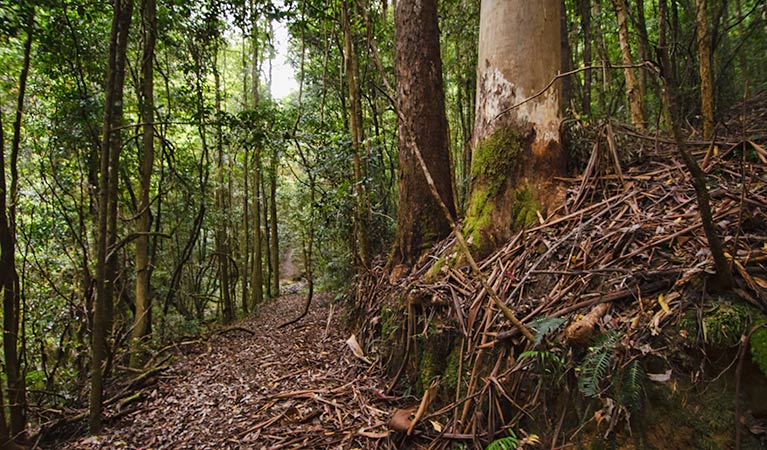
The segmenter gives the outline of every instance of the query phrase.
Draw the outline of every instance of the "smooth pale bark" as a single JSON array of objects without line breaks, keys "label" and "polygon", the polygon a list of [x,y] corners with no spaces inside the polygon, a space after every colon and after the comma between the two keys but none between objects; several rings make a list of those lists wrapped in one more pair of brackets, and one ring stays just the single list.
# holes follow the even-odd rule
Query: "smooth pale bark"
[{"label": "smooth pale bark", "polygon": [[696,14],[696,26],[697,46],[699,61],[699,73],[701,82],[700,86],[701,100],[701,113],[703,120],[703,136],[707,139],[712,137],[714,129],[714,92],[713,77],[711,65],[711,37],[709,32],[707,8],[707,4],[706,0],[695,0]]},{"label": "smooth pale bark", "polygon": [[[635,74],[635,69],[629,68],[624,68],[624,74],[626,85],[626,92],[631,113],[632,123],[638,130],[643,130],[646,128],[642,94],[642,90]],[[612,0],[618,23],[618,30],[622,59],[622,63],[627,66],[633,64],[629,40],[629,33],[627,17],[627,8],[625,0]]]},{"label": "smooth pale bark", "polygon": [[481,257],[509,238],[512,231],[536,221],[538,213],[545,215],[549,208],[561,203],[562,193],[552,178],[566,173],[566,160],[559,138],[560,110],[559,86],[555,84],[534,98],[560,71],[561,58],[560,25],[560,4],[558,0],[543,0],[535,2],[524,0],[483,0],[481,5],[476,116],[473,140],[474,147],[471,170],[471,192],[463,231]]},{"label": "smooth pale bark", "polygon": [[132,333],[132,345],[130,363],[131,367],[139,367],[142,363],[141,340],[148,335],[151,316],[151,301],[150,286],[152,269],[150,265],[149,238],[151,223],[150,203],[151,177],[154,164],[154,83],[153,68],[157,26],[156,19],[156,0],[144,0],[142,6],[142,25],[144,29],[144,45],[142,57],[142,102],[141,119],[143,126],[142,146],[143,150],[140,167],[140,179],[138,213],[136,228],[139,235],[136,240],[136,256],[135,315]]},{"label": "smooth pale bark", "polygon": [[395,49],[395,63],[399,104],[399,203],[397,219],[398,230],[393,257],[395,263],[413,264],[424,250],[450,233],[450,224],[432,194],[410,143],[412,137],[420,150],[437,187],[437,191],[452,215],[456,216],[449,153],[440,52],[436,0],[400,0],[396,2],[395,17],[396,42]]},{"label": "smooth pale bark", "polygon": [[112,325],[114,282],[116,274],[116,257],[108,257],[108,249],[113,248],[116,241],[118,177],[119,171],[119,157],[122,146],[121,134],[118,128],[122,125],[123,107],[123,92],[125,72],[127,44],[132,16],[133,0],[115,0],[105,86],[105,107],[100,160],[96,279],[96,291],[91,349],[91,389],[89,401],[89,432],[98,433],[102,427],[103,367],[107,354],[107,337]]}]

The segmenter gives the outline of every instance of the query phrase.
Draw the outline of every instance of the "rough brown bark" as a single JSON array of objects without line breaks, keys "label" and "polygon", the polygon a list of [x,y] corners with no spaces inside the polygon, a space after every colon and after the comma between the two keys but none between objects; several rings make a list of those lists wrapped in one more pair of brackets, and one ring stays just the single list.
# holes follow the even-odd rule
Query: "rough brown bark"
[{"label": "rough brown bark", "polygon": [[[629,103],[633,125],[642,131],[646,128],[644,107],[643,106],[642,91],[632,68],[624,68],[624,74],[626,85],[626,92]],[[619,40],[623,64],[630,67],[633,63],[629,41],[629,33],[627,17],[627,8],[625,0],[612,0],[618,23]]]},{"label": "rough brown bark", "polygon": [[549,208],[560,203],[562,194],[552,177],[565,174],[566,159],[559,140],[560,106],[559,88],[555,85],[530,101],[523,102],[542,90],[559,72],[561,63],[560,26],[560,5],[558,0],[531,2],[524,0],[483,0],[481,6],[476,117],[473,140],[474,147],[471,170],[471,192],[463,230],[480,258],[505,241],[512,231],[536,221],[538,212],[545,214]]},{"label": "rough brown bark", "polygon": [[450,233],[450,225],[432,194],[407,137],[410,129],[414,135],[416,144],[421,151],[435,182],[437,190],[453,217],[456,216],[448,145],[447,122],[445,112],[436,0],[400,0],[396,3],[395,16],[396,41],[395,50],[395,63],[399,104],[399,203],[397,219],[398,228],[393,258],[395,263],[413,264],[425,249]]},{"label": "rough brown bark", "polygon": [[130,363],[131,367],[139,367],[143,362],[141,347],[141,340],[148,334],[151,314],[151,299],[150,288],[152,268],[150,264],[149,243],[149,235],[151,224],[150,202],[151,178],[154,162],[154,87],[153,64],[157,29],[155,0],[143,0],[141,13],[144,32],[144,45],[142,57],[142,78],[141,87],[142,91],[141,120],[144,124],[142,140],[143,153],[141,157],[138,214],[136,227],[139,236],[136,240],[136,256],[135,315],[132,333],[132,345]]},{"label": "rough brown bark", "polygon": [[704,138],[708,139],[712,137],[714,129],[714,93],[713,76],[711,66],[712,51],[711,48],[711,37],[709,32],[707,8],[707,4],[706,0],[695,0],[696,14],[696,28],[697,46],[699,61],[699,66],[701,102],[701,113],[703,120],[703,134]]}]

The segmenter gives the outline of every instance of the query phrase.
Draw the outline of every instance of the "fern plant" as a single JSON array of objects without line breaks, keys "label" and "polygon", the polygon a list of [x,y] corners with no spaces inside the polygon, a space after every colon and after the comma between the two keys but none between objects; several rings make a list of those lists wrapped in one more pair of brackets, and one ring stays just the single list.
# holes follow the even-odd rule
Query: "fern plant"
[{"label": "fern plant", "polygon": [[520,439],[515,435],[513,431],[509,430],[509,436],[508,436],[495,440],[487,446],[485,450],[515,450],[519,447],[520,443]]},{"label": "fern plant", "polygon": [[617,343],[621,341],[621,334],[611,331],[599,339],[594,346],[589,348],[589,352],[578,369],[578,386],[580,391],[587,397],[597,397],[602,391],[601,387],[602,383],[612,366],[612,360]]},{"label": "fern plant", "polygon": [[509,436],[508,436],[495,440],[487,446],[485,450],[515,450],[523,447],[527,444],[537,444],[540,442],[540,438],[536,435],[532,434],[523,438],[519,438],[512,430],[508,430]]},{"label": "fern plant", "polygon": [[634,360],[625,366],[621,371],[619,378],[619,382],[616,386],[615,399],[618,403],[633,412],[637,411],[641,406],[643,388],[646,375],[643,368],[638,360]]}]

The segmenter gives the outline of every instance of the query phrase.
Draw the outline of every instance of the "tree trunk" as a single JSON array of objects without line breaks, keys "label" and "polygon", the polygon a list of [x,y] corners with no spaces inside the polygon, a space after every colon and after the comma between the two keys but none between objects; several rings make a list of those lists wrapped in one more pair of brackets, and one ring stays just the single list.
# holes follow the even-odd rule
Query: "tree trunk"
[{"label": "tree trunk", "polygon": [[142,87],[141,120],[143,127],[143,153],[140,166],[140,187],[138,207],[136,250],[135,316],[132,332],[131,367],[138,368],[143,362],[141,347],[143,338],[148,334],[152,308],[150,287],[152,268],[150,264],[149,233],[151,229],[151,211],[149,202],[151,186],[151,178],[154,162],[154,86],[153,67],[157,25],[156,20],[156,0],[142,0],[142,24],[144,31],[144,45],[142,57]]},{"label": "tree trunk", "polygon": [[[625,67],[624,72],[627,96],[631,112],[632,124],[640,130],[646,130],[645,120],[645,116],[643,104],[642,91],[635,75],[634,69]],[[633,64],[629,41],[629,33],[627,17],[627,8],[625,0],[612,0],[616,14],[618,24],[619,40],[623,64],[628,66]]]},{"label": "tree trunk", "polygon": [[[217,174],[216,200],[217,212],[221,215],[216,227],[215,241],[216,245],[216,255],[219,265],[219,288],[221,299],[221,308],[223,323],[228,324],[235,320],[235,309],[231,294],[230,251],[228,218],[229,212],[227,194],[225,189],[223,135],[221,123],[219,119],[216,124],[216,136],[217,158],[216,166]],[[218,50],[216,46],[213,64],[213,69],[215,88],[215,111],[220,113],[222,99],[220,74],[218,66]]]},{"label": "tree trunk", "polygon": [[15,257],[16,247],[16,205],[18,194],[18,172],[17,167],[21,141],[21,133],[26,87],[31,60],[31,51],[33,36],[34,16],[30,12],[27,20],[23,62],[20,75],[9,167],[11,173],[10,191],[7,191],[5,151],[2,119],[0,116],[0,288],[3,298],[3,340],[4,362],[10,413],[10,428],[6,422],[2,382],[0,387],[0,448],[15,448],[13,441],[23,439],[26,425],[26,396],[25,381],[18,352],[19,338],[19,317],[21,312],[19,276],[16,267]]},{"label": "tree trunk", "polygon": [[352,39],[352,33],[348,8],[348,0],[343,0],[341,6],[344,43],[344,65],[347,81],[349,104],[349,123],[352,141],[354,182],[355,190],[355,222],[354,226],[357,252],[357,257],[362,267],[369,267],[370,263],[368,233],[367,190],[365,186],[365,173],[362,163],[362,138],[363,140],[361,98],[357,72],[357,58]]},{"label": "tree trunk", "polygon": [[686,139],[682,132],[678,104],[678,94],[673,72],[671,68],[665,36],[665,19],[667,15],[667,7],[666,0],[659,0],[659,14],[661,18],[661,23],[658,42],[662,80],[665,88],[664,92],[669,106],[671,126],[679,154],[691,176],[691,182],[695,190],[697,203],[703,227],[714,262],[716,272],[713,283],[715,289],[726,290],[732,288],[734,283],[730,263],[725,254],[722,242],[713,219],[707,185],[706,175],[688,150]]},{"label": "tree trunk", "polygon": [[[253,153],[253,159],[251,167],[252,175],[252,193],[253,197],[252,210],[252,225],[253,249],[250,286],[251,290],[251,296],[250,309],[252,310],[263,302],[263,253],[261,231],[261,209],[262,205],[261,196],[261,175],[262,169],[261,158],[262,148],[254,148]],[[257,108],[260,102],[258,61],[259,60],[257,23],[254,19],[253,31],[252,85],[253,109]]]},{"label": "tree trunk", "polygon": [[[581,18],[581,27],[583,35],[583,53],[584,67],[590,67],[592,63],[591,13],[591,4],[590,0],[580,0]],[[582,114],[587,117],[591,115],[591,79],[592,77],[591,70],[585,70],[583,76]]]},{"label": "tree trunk", "polygon": [[269,223],[269,214],[268,179],[268,175],[264,172],[262,163],[261,180],[262,204],[263,234],[263,259],[265,263],[263,278],[264,279],[265,295],[267,299],[273,298],[271,281],[272,274],[271,269],[271,237]]},{"label": "tree trunk", "polygon": [[566,159],[559,139],[560,99],[556,84],[537,97],[527,100],[542,90],[558,73],[561,62],[560,27],[560,6],[558,0],[531,2],[524,0],[483,0],[481,5],[476,118],[473,140],[474,147],[471,170],[471,192],[463,231],[481,258],[510,237],[511,231],[537,222],[537,215],[560,203],[563,195],[552,178],[566,173]]},{"label": "tree trunk", "polygon": [[[651,60],[649,53],[651,49],[646,25],[644,0],[636,0],[636,12],[634,16],[634,22],[637,34],[637,43],[640,62],[641,61]],[[640,94],[643,104],[643,108],[646,106],[644,102],[647,98],[648,72],[641,69],[638,73],[638,78]]]},{"label": "tree trunk", "polygon": [[703,120],[703,136],[706,140],[712,137],[714,129],[714,95],[713,76],[711,66],[712,53],[711,46],[711,37],[709,31],[708,23],[707,4],[706,0],[695,0],[696,14],[696,26],[697,46],[699,61],[700,89],[701,97],[701,113]]},{"label": "tree trunk", "polygon": [[116,241],[117,205],[117,193],[119,169],[119,156],[122,145],[121,135],[119,128],[122,122],[124,77],[125,73],[127,43],[132,16],[133,0],[114,0],[114,10],[105,88],[105,107],[102,143],[100,160],[97,258],[96,273],[96,295],[91,350],[91,386],[89,412],[89,432],[98,434],[102,425],[103,367],[107,354],[107,339],[112,321],[114,283],[116,256],[108,255],[108,251],[113,248]]},{"label": "tree trunk", "polygon": [[[560,70],[563,72],[568,72],[572,70],[572,59],[571,50],[568,33],[569,28],[567,14],[566,0],[560,0],[560,22],[561,26],[560,33],[561,59]],[[573,94],[573,85],[572,78],[568,76],[561,79],[561,95],[560,102],[563,112],[566,112],[570,105]]]},{"label": "tree trunk", "polygon": [[279,263],[280,259],[279,254],[279,242],[277,218],[277,206],[276,202],[277,182],[277,173],[278,155],[275,149],[270,156],[270,170],[271,174],[270,183],[269,203],[270,217],[271,250],[272,292],[275,297],[279,296],[279,290],[280,274]]},{"label": "tree trunk", "polygon": [[413,149],[409,144],[411,136],[420,150],[435,182],[440,196],[452,215],[456,215],[449,154],[440,53],[436,0],[398,0],[395,9],[395,63],[399,104],[399,204],[397,218],[397,235],[392,262],[413,265],[425,249],[449,234],[451,230],[449,223],[431,192]]}]

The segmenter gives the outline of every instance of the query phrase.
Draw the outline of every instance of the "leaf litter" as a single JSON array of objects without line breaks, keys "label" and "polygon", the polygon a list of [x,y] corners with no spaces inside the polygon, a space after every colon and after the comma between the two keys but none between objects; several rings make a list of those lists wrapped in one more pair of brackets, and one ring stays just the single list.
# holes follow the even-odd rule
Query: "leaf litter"
[{"label": "leaf litter", "polygon": [[[385,381],[375,373],[375,367],[364,362],[363,350],[344,323],[344,314],[337,311],[331,294],[317,294],[309,314],[300,323],[282,329],[276,328],[280,323],[298,313],[304,300],[303,295],[286,295],[263,306],[259,315],[241,321],[233,331],[215,334],[193,352],[180,353],[158,383],[150,388],[145,399],[131,412],[110,423],[101,434],[50,447],[71,450],[120,449],[219,449],[392,448],[386,424],[392,409],[388,402],[396,399],[382,395],[386,388]],[[107,421],[119,412],[113,408],[107,408]]]}]

